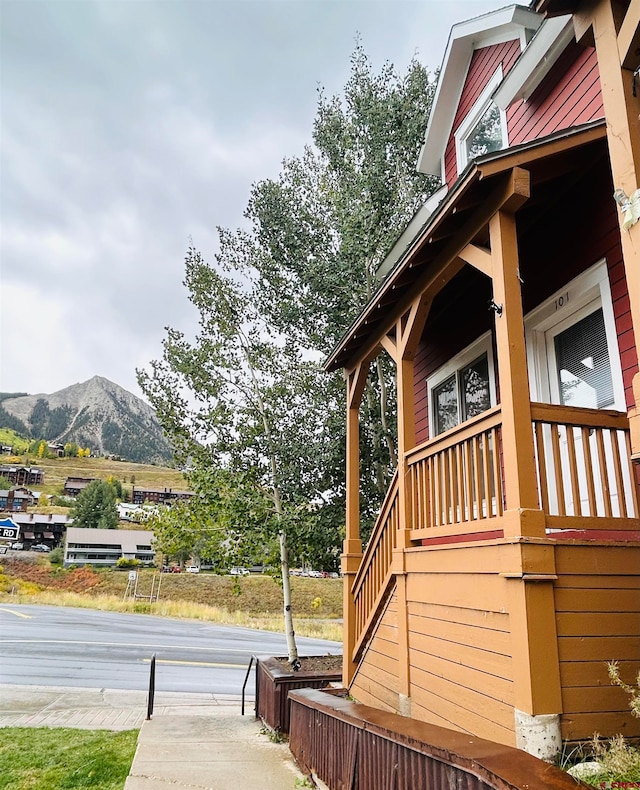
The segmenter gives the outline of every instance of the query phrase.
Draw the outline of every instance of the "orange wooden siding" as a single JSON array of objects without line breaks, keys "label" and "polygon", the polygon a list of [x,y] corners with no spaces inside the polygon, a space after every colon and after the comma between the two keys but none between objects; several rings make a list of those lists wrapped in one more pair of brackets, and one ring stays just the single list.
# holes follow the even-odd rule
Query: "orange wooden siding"
[{"label": "orange wooden siding", "polygon": [[[406,581],[411,712],[413,718],[514,745],[514,648],[507,584],[522,583],[500,575],[503,546],[489,543],[475,546],[416,548],[407,550]],[[597,729],[606,738],[620,732],[629,737],[640,737],[640,722],[630,715],[627,694],[609,682],[606,663],[617,659],[624,680],[632,685],[640,667],[640,573],[640,546],[586,543],[554,545],[557,578],[554,588],[562,696],[561,729],[564,740],[590,740]],[[360,663],[350,691],[358,701],[387,710],[399,711],[398,615],[395,591],[387,602]]]},{"label": "orange wooden siding", "polygon": [[563,703],[561,725],[563,738],[570,740],[590,739],[596,730],[603,734],[623,733],[627,737],[640,737],[640,722],[628,713],[628,694],[612,685],[607,675],[607,662],[619,660],[622,678],[632,685],[640,669],[640,573],[640,546],[559,545],[556,549],[556,569],[559,576],[555,586],[555,594]]},{"label": "orange wooden siding", "polygon": [[359,666],[350,690],[353,696],[364,704],[394,712],[399,710],[398,695],[399,691],[398,641],[398,615],[396,594],[392,593],[387,602],[364,657]]}]

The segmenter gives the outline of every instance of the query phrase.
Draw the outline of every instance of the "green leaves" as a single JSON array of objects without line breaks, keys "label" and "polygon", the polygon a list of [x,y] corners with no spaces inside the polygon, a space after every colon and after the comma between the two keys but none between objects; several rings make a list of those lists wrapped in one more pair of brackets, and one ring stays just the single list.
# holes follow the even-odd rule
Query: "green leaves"
[{"label": "green leaves", "polygon": [[118,514],[116,506],[116,490],[109,482],[101,480],[94,480],[80,492],[71,511],[74,527],[109,529],[116,529],[118,525]]}]

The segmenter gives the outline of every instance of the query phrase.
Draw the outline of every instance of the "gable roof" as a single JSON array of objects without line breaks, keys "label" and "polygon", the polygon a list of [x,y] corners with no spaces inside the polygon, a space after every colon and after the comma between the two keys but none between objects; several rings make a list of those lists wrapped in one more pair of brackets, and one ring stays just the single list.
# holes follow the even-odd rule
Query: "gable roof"
[{"label": "gable roof", "polygon": [[451,29],[430,114],[424,143],[418,158],[417,168],[420,172],[441,176],[441,162],[450,133],[473,52],[477,49],[521,37],[523,50],[529,36],[540,27],[543,20],[538,14],[520,5],[512,5],[454,25]]},{"label": "gable roof", "polygon": [[513,168],[524,168],[530,173],[533,194],[526,204],[526,208],[535,211],[545,204],[558,181],[553,179],[573,178],[575,173],[582,173],[606,152],[606,126],[604,120],[598,120],[583,125],[560,131],[539,139],[479,157],[468,165],[437,209],[426,221],[388,276],[326,360],[325,371],[330,372],[343,368],[349,369],[376,350],[380,339],[409,305],[421,283],[435,281],[456,258],[463,246],[470,242],[486,247],[487,225],[492,213],[492,197],[501,187]]}]

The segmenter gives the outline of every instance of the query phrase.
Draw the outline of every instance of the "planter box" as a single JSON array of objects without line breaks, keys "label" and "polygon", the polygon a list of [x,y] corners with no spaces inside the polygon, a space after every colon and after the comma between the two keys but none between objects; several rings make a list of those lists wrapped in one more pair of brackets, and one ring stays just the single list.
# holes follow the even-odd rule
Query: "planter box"
[{"label": "planter box", "polygon": [[268,727],[280,733],[289,733],[290,712],[289,691],[302,688],[325,689],[330,683],[342,683],[342,669],[326,669],[319,671],[308,671],[304,669],[305,657],[300,657],[303,664],[302,670],[295,672],[286,665],[286,659],[279,659],[275,657],[259,657],[256,666],[256,688],[255,703],[256,717],[261,718]]}]

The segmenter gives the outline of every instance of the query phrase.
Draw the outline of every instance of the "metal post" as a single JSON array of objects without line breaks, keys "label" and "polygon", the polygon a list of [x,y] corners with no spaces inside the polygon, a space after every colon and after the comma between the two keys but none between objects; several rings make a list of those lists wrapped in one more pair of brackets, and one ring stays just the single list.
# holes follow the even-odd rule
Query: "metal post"
[{"label": "metal post", "polygon": [[255,657],[252,655],[248,666],[244,681],[242,688],[242,696],[241,711],[241,715],[244,716],[245,704],[245,690],[251,668]]},{"label": "metal post", "polygon": [[155,675],[156,655],[153,654],[150,665],[150,674],[149,685],[148,700],[146,720],[151,720],[154,705],[155,683]]}]

